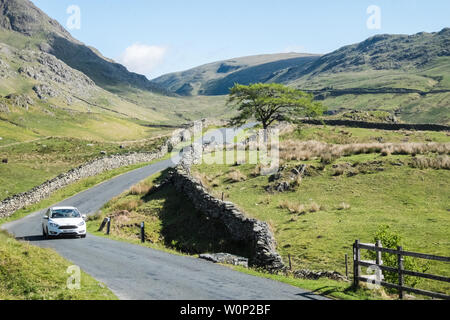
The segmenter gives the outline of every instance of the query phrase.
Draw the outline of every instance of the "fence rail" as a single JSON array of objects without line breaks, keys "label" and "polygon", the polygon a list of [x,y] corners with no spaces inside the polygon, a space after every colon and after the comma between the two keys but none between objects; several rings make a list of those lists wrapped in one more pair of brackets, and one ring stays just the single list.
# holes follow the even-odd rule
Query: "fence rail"
[{"label": "fence rail", "polygon": [[[374,267],[381,271],[393,272],[398,274],[398,284],[389,283],[384,281],[381,279],[376,280],[376,284],[386,287],[396,289],[398,290],[400,299],[404,298],[404,292],[409,292],[440,299],[450,300],[450,296],[442,293],[438,293],[409,287],[404,284],[404,275],[440,281],[450,283],[450,278],[443,276],[413,271],[404,269],[403,261],[403,257],[407,256],[429,260],[446,262],[450,262],[450,257],[446,257],[426,254],[406,251],[401,247],[394,249],[383,248],[380,242],[373,244],[366,244],[362,243],[358,240],[356,240],[353,246],[354,274],[354,285],[358,287],[360,281],[367,282],[374,282],[374,280],[361,275],[361,267]],[[383,265],[381,259],[381,253],[385,253],[397,255],[397,268]],[[377,257],[375,263],[361,260],[361,249],[377,252]]]}]

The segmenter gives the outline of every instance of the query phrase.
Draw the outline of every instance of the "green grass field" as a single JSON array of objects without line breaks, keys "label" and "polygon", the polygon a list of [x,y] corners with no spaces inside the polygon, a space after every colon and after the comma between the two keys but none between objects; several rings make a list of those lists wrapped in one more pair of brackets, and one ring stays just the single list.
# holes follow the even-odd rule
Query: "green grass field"
[{"label": "green grass field", "polygon": [[[228,239],[227,231],[222,226],[207,219],[192,206],[188,199],[181,195],[171,186],[167,186],[156,192],[151,192],[152,188],[166,173],[153,175],[111,201],[88,221],[88,231],[92,234],[168,252],[174,254],[179,254],[194,257],[201,253],[228,252],[248,257],[248,253],[242,244],[234,243]],[[351,287],[351,283],[325,279],[321,279],[317,281],[296,279],[288,275],[277,275],[269,274],[259,270],[230,266],[237,271],[286,283],[304,289],[333,298],[350,300],[357,299],[372,299],[389,298],[379,292],[373,292],[363,289],[355,290]],[[98,231],[99,226],[105,217],[112,217],[111,234],[106,236],[105,231]],[[146,240],[145,244],[140,242],[139,224],[145,221]]]},{"label": "green grass field", "polygon": [[[198,165],[194,169],[213,193],[219,195],[224,192],[227,200],[235,203],[250,216],[269,222],[274,229],[279,251],[286,261],[289,253],[292,257],[293,266],[298,269],[331,270],[345,273],[344,255],[352,256],[352,244],[357,238],[364,242],[372,242],[378,229],[384,225],[388,225],[403,238],[403,246],[407,250],[446,256],[450,256],[450,245],[448,238],[450,223],[448,212],[450,204],[448,195],[450,176],[449,170],[423,169],[413,168],[408,165],[412,160],[412,155],[400,155],[360,154],[340,158],[331,164],[323,165],[318,158],[305,161],[283,161],[288,169],[304,163],[319,168],[303,179],[295,191],[283,193],[270,193],[264,190],[269,184],[268,177],[255,174],[255,165]],[[310,139],[332,143],[375,142],[377,137],[382,136],[386,142],[405,140],[405,132],[383,132],[365,129],[308,127],[298,132],[290,133],[282,137],[283,140]],[[417,142],[429,140],[449,142],[449,138],[443,133],[425,133],[412,133],[406,138]],[[419,287],[450,293],[450,286],[432,281],[425,281]],[[449,276],[450,270],[446,263],[432,262],[429,272]],[[356,168],[356,174],[349,175],[346,171],[337,173],[341,166]],[[239,179],[234,178],[238,169]]]},{"label": "green grass field", "polygon": [[333,144],[371,143],[378,142],[391,142],[395,143],[410,142],[424,143],[431,142],[445,143],[450,141],[450,134],[446,132],[420,131],[410,131],[406,130],[396,131],[373,129],[355,128],[347,127],[302,125],[299,130],[294,130],[288,134],[283,135],[280,137],[282,142],[291,139],[304,141],[313,140]]},{"label": "green grass field", "polygon": [[26,242],[17,241],[4,233],[0,232],[0,300],[116,300],[115,295],[104,285],[85,273],[81,271],[80,285],[80,289],[68,289],[67,283],[71,274],[67,273],[68,267],[74,264],[59,256],[55,251],[34,246]]},{"label": "green grass field", "polygon": [[0,163],[0,199],[19,193],[24,192],[56,176],[91,160],[102,157],[101,152],[104,151],[108,154],[119,154],[142,151],[149,152],[154,151],[162,145],[164,139],[146,140],[130,144],[122,149],[120,144],[94,141],[71,138],[49,138],[36,141],[21,143],[5,147],[0,147],[0,159],[8,159],[8,163]]},{"label": "green grass field", "polygon": [[[357,72],[348,72],[326,73],[312,77],[304,77],[290,84],[299,88],[313,90],[325,88],[331,88],[335,90],[365,88],[377,89],[390,88],[401,88],[417,90],[425,92],[436,90],[450,90],[450,58],[442,57],[425,67],[412,70],[361,70]],[[400,120],[411,123],[433,123],[450,124],[450,92],[430,94],[423,96],[417,93],[405,94],[394,94],[390,93],[380,94],[348,94],[336,97],[328,97],[322,102],[331,110],[337,110],[341,108],[359,110],[380,110],[399,113]]]}]

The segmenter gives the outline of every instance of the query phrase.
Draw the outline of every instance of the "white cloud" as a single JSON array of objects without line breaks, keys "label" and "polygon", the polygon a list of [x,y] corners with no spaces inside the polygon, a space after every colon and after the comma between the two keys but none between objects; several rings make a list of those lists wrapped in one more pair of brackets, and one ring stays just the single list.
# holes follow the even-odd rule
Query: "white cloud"
[{"label": "white cloud", "polygon": [[304,46],[298,45],[290,45],[284,49],[284,52],[287,53],[295,52],[298,53],[304,53],[306,52],[306,48]]},{"label": "white cloud", "polygon": [[126,66],[130,71],[145,75],[151,75],[152,71],[156,68],[162,63],[167,52],[167,48],[163,46],[153,46],[137,43],[135,43],[126,49],[119,59],[119,62]]}]

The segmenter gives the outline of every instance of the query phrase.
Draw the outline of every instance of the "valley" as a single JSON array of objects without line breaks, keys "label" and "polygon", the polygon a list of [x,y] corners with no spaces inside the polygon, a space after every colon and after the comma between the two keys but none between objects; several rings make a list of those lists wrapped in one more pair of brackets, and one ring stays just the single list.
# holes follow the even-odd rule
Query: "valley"
[{"label": "valley", "polygon": [[[225,299],[395,299],[399,297],[394,289],[368,290],[366,286],[352,287],[350,267],[354,240],[372,244],[381,237],[395,249],[398,244],[411,251],[449,257],[450,105],[450,28],[412,34],[379,34],[324,54],[289,52],[229,58],[153,78],[138,74],[79,40],[29,0],[0,0],[0,202],[8,203],[18,200],[14,197],[95,160],[128,155],[141,160],[130,163],[117,161],[118,165],[75,180],[26,206],[19,206],[0,219],[0,242],[0,300]],[[86,242],[68,239],[50,241],[41,237],[42,210],[56,204],[77,206],[87,217],[88,236]],[[280,129],[279,171],[266,175],[262,164],[249,163],[261,150],[250,150],[264,112],[269,113],[270,129]],[[219,265],[197,259],[200,254],[228,253],[250,262],[249,269],[240,265]],[[450,277],[450,270],[446,262],[412,262],[407,258],[405,263],[416,271]],[[64,290],[66,270],[73,262],[82,267],[83,287],[79,292]],[[197,202],[174,181],[175,170],[182,168],[192,180],[193,189],[204,198]],[[407,275],[406,284],[449,295],[449,284],[426,279],[416,283]],[[363,128],[365,123],[384,125],[407,124],[442,125],[411,130],[387,130]],[[203,120],[201,150],[194,148],[190,136],[199,120]],[[321,120],[344,120],[357,123],[352,126],[325,125]],[[112,218],[111,234],[106,235],[99,227],[108,218]],[[270,269],[258,255],[278,261],[278,268]],[[230,100],[230,89],[236,88],[239,104]],[[229,163],[215,161],[221,151]],[[237,148],[243,148],[244,159],[236,157]],[[145,225],[143,244],[140,232],[141,222]],[[151,160],[138,157],[143,154],[154,156]],[[426,299],[412,294],[408,299]],[[204,162],[193,161],[200,154]],[[248,91],[251,97],[239,100]],[[242,115],[243,122],[232,122]],[[178,155],[180,145],[187,148]],[[175,131],[176,141],[170,140]]]}]

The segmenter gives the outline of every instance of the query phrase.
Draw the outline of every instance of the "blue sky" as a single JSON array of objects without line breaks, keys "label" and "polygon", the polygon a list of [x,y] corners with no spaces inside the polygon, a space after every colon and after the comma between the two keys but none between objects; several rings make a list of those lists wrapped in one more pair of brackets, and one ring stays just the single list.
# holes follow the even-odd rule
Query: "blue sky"
[{"label": "blue sky", "polygon": [[[69,30],[73,36],[86,44],[97,48],[106,56],[126,65],[130,70],[144,74],[150,79],[165,73],[183,70],[213,61],[255,54],[287,52],[327,53],[346,45],[358,42],[379,33],[411,34],[423,31],[434,32],[449,26],[450,1],[446,0],[315,0],[230,0],[224,1],[208,0],[33,0],[34,4],[67,28],[67,20],[72,15],[67,13],[67,8],[73,4],[80,8],[81,28]],[[367,22],[374,12],[366,13],[370,5],[376,5],[380,10],[381,29],[368,29]]]}]

